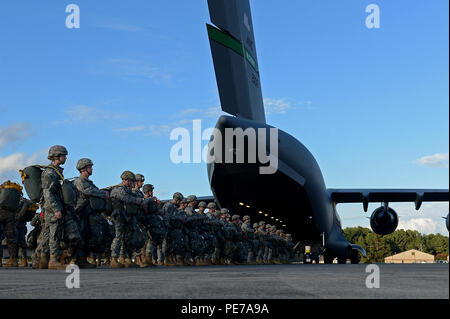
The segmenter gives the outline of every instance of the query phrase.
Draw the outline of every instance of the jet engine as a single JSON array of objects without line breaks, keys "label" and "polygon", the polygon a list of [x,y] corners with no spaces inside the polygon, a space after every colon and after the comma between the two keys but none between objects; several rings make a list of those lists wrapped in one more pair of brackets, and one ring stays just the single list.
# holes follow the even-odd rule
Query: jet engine
[{"label": "jet engine", "polygon": [[370,218],[370,224],[373,231],[377,234],[382,235],[386,235],[391,233],[395,231],[398,225],[399,220],[398,215],[395,210],[389,207],[386,203],[385,205],[378,208],[374,210]]}]

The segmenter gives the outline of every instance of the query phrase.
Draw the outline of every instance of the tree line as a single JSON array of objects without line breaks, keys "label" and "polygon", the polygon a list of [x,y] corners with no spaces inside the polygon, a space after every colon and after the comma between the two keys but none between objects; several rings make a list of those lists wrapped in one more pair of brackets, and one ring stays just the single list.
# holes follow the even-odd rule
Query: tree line
[{"label": "tree line", "polygon": [[446,260],[449,252],[449,237],[438,234],[423,235],[416,231],[399,229],[388,235],[381,236],[375,233],[370,229],[361,227],[350,227],[344,229],[345,237],[352,243],[362,246],[367,251],[367,257],[362,257],[361,262],[366,262],[370,263],[377,262],[384,262],[384,258],[409,250],[414,249],[434,255],[436,260]]}]

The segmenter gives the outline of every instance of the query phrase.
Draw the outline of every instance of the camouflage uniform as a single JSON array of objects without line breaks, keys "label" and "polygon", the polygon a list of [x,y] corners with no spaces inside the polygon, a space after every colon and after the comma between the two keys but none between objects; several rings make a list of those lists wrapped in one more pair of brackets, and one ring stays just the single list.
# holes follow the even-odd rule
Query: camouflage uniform
[{"label": "camouflage uniform", "polygon": [[265,230],[265,223],[262,221],[259,222],[259,227],[257,231],[257,235],[259,236],[259,247],[256,261],[259,264],[265,263],[265,253],[267,246],[267,234]]},{"label": "camouflage uniform", "polygon": [[[137,213],[136,220],[137,226],[140,230],[142,234],[144,243],[143,247],[135,247],[135,251],[133,253],[135,260],[139,262],[141,265],[141,261],[142,249],[145,245],[149,238],[148,239],[147,233],[145,230],[145,220],[144,213],[142,210],[138,210],[138,215]],[[140,189],[136,188],[135,187],[132,191],[136,197],[138,197],[143,199],[145,198],[144,194]],[[136,173],[136,178],[138,175],[141,176],[143,175],[137,174]],[[144,266],[144,263],[142,263],[142,266]]]},{"label": "camouflage uniform", "polygon": [[137,210],[136,199],[137,198],[133,192],[122,184],[113,188],[110,195],[112,201],[113,211],[111,216],[115,227],[115,235],[111,247],[111,257],[115,258],[119,257],[122,244],[124,247],[124,252],[127,258],[131,258],[132,253],[139,245],[139,243],[143,241],[142,234],[140,233],[136,223],[136,215],[132,210]]},{"label": "camouflage uniform", "polygon": [[97,254],[101,254],[105,248],[103,247],[104,237],[101,221],[103,218],[99,212],[94,212],[90,205],[89,198],[94,197],[105,199],[106,191],[101,190],[88,178],[82,175],[73,181],[79,195],[75,209],[75,215],[78,217],[80,233],[82,238],[82,243],[80,248],[78,251],[78,255],[84,257],[90,252]]},{"label": "camouflage uniform", "polygon": [[16,235],[17,235],[16,239],[18,246],[19,250],[19,254],[22,259],[20,266],[27,266],[27,251],[28,247],[26,239],[27,231],[26,223],[31,221],[34,216],[34,211],[38,208],[37,204],[33,212],[32,202],[25,198],[21,197],[18,211],[16,213]]},{"label": "camouflage uniform", "polygon": [[168,231],[166,239],[166,244],[164,248],[164,253],[166,257],[170,255],[174,258],[176,258],[177,263],[181,265],[185,256],[186,245],[185,241],[186,241],[185,235],[183,232],[184,224],[186,217],[184,210],[180,210],[172,203],[167,203],[163,209]]},{"label": "camouflage uniform", "polygon": [[[145,200],[143,205],[146,207],[141,217],[141,224],[147,236],[145,246],[146,264],[153,265],[159,262],[160,266],[163,262],[162,252],[159,252],[160,257],[158,262],[158,252],[162,247],[163,241],[166,235],[166,230],[160,207],[156,201],[152,197],[148,197],[144,195]],[[149,184],[144,185],[144,193],[148,192],[145,190],[153,190],[153,186]]]},{"label": "camouflage uniform", "polygon": [[250,217],[248,216],[244,216],[243,219],[244,219],[244,223],[242,224],[241,229],[244,235],[245,240],[246,239],[245,243],[247,248],[247,260],[246,258],[247,263],[253,263],[255,260],[255,256],[256,256],[255,252],[257,244],[255,242],[255,236],[254,231],[252,227],[250,227]]},{"label": "camouflage uniform", "polygon": [[[64,239],[68,244],[68,246],[75,251],[80,241],[80,234],[77,225],[74,220],[71,207],[64,204],[63,199],[61,186],[63,181],[60,176],[62,176],[63,168],[57,166],[49,165],[42,173],[41,177],[43,193],[43,206],[45,222],[42,247],[42,252],[47,255],[49,254],[58,258],[61,256],[61,243]],[[54,214],[58,211],[61,211],[62,215],[62,219],[57,219]],[[59,174],[54,170],[58,170]]]},{"label": "camouflage uniform", "polygon": [[4,266],[3,265],[2,261],[3,257],[3,246],[2,242],[4,239],[5,238],[3,228],[3,224],[0,223],[0,267]]},{"label": "camouflage uniform", "polygon": [[[17,239],[16,230],[16,212],[0,208],[0,224],[3,228],[3,233],[6,238],[6,240],[10,257],[10,260],[14,259],[17,263],[17,244],[16,237]],[[3,256],[3,250],[2,253]]]}]

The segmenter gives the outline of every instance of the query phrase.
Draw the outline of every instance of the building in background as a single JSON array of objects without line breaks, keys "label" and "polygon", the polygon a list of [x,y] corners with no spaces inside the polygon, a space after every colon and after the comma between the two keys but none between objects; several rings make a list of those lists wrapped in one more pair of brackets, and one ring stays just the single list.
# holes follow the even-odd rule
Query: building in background
[{"label": "building in background", "polygon": [[385,258],[385,263],[434,263],[434,261],[435,257],[433,255],[426,253],[413,249],[391,256]]}]

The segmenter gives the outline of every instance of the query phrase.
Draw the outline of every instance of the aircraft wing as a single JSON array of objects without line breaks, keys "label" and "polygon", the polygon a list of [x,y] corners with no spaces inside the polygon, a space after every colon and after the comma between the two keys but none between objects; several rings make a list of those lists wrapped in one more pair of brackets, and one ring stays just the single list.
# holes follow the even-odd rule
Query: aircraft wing
[{"label": "aircraft wing", "polygon": [[417,211],[419,209],[423,201],[429,202],[444,201],[449,201],[449,189],[326,189],[334,203],[363,203],[364,211],[367,212],[368,204],[370,202],[415,202],[415,207]]},{"label": "aircraft wing", "polygon": [[206,202],[207,204],[211,202],[215,202],[215,197],[213,196],[203,196],[201,197],[197,197],[197,201],[198,203],[202,201]]},{"label": "aircraft wing", "polygon": [[[211,202],[215,202],[215,197],[211,195],[212,196],[205,196],[197,197],[197,201],[198,203],[202,201],[206,202],[207,204]],[[170,201],[170,199],[166,199],[164,200],[160,200],[165,203],[166,202]]]}]

